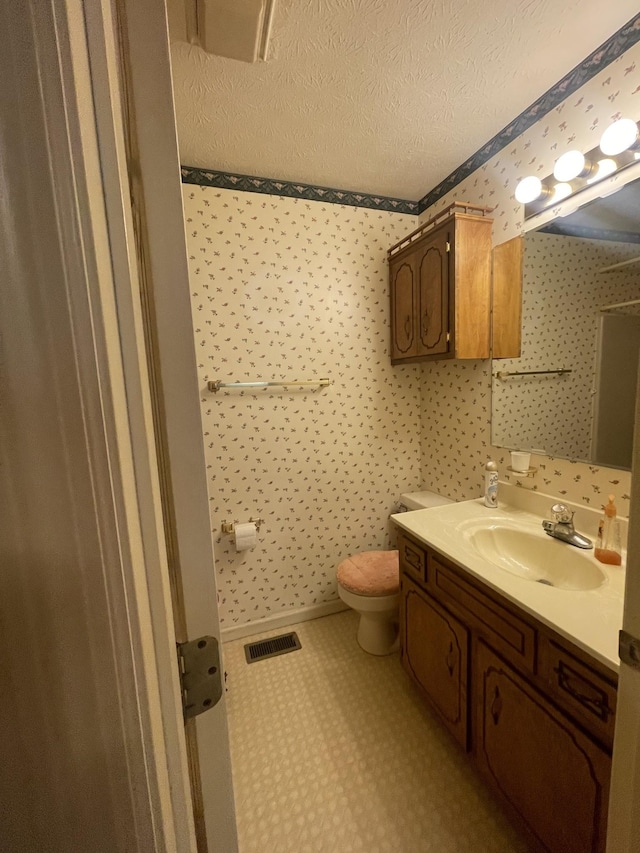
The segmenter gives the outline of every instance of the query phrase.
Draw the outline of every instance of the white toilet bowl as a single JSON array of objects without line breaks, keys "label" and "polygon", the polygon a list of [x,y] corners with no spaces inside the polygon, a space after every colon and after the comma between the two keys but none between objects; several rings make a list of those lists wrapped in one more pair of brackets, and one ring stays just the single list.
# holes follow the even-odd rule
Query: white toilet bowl
[{"label": "white toilet bowl", "polygon": [[387,595],[367,595],[357,594],[345,588],[338,582],[338,593],[342,601],[357,612],[360,616],[357,634],[357,641],[363,650],[374,655],[387,655],[398,649],[398,616],[399,592]]}]

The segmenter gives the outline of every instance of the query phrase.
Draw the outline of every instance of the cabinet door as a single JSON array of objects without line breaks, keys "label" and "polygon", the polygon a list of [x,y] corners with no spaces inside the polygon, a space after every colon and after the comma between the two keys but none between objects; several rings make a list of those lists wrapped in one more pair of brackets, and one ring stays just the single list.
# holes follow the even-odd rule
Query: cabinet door
[{"label": "cabinet door", "polygon": [[466,628],[403,574],[401,585],[401,657],[404,668],[419,686],[458,742],[467,750],[468,730],[467,686],[468,682],[468,632]]},{"label": "cabinet door", "polygon": [[416,324],[415,315],[417,300],[417,286],[414,255],[406,254],[398,259],[393,259],[390,263],[391,311],[391,360],[415,357],[418,353],[418,337],[416,331]]},{"label": "cabinet door", "polygon": [[419,355],[440,355],[448,353],[450,345],[449,302],[449,237],[447,228],[441,228],[421,243],[416,259],[416,266],[418,281],[418,306],[417,317],[419,324]]},{"label": "cabinet door", "polygon": [[480,771],[523,819],[544,847],[553,853],[603,853],[605,846],[607,807],[610,770],[610,757],[585,735],[485,645],[480,641],[477,645],[474,666],[474,680],[477,702],[474,752]]},{"label": "cabinet door", "polygon": [[523,237],[519,236],[497,246],[493,250],[492,326],[492,358],[516,358],[521,356],[522,322]]}]

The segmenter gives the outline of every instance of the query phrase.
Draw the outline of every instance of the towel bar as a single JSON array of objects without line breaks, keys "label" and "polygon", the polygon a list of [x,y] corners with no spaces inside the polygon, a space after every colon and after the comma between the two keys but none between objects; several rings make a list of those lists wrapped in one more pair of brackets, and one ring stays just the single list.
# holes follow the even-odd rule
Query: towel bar
[{"label": "towel bar", "polygon": [[286,387],[308,387],[312,386],[325,387],[331,384],[331,380],[325,378],[317,380],[291,381],[258,381],[236,382],[224,382],[220,380],[207,381],[208,390],[215,393],[224,388],[236,388],[243,389],[247,388]]}]

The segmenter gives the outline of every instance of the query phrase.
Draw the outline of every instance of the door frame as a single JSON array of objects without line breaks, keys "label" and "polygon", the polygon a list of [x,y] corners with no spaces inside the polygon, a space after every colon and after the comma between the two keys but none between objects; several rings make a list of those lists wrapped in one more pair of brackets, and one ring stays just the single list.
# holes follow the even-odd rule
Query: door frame
[{"label": "door frame", "polygon": [[[640,848],[640,668],[632,667],[621,660],[619,677],[607,840],[607,853],[637,853]],[[631,495],[627,549],[623,630],[634,637],[640,638],[640,371],[636,393],[636,407],[632,464]]]},{"label": "door frame", "polygon": [[[124,492],[128,517],[134,513],[139,535],[139,549],[131,573],[131,615],[141,642],[135,653],[141,656],[147,680],[134,685],[142,713],[150,719],[146,747],[146,771],[158,792],[151,809],[166,830],[162,850],[234,853],[237,843],[225,699],[204,715],[184,723],[175,643],[203,635],[220,636],[191,310],[187,257],[165,7],[156,0],[52,0],[63,36],[58,53],[66,100],[66,122],[74,157],[75,179],[90,199],[84,218],[88,248],[96,251],[96,272],[106,284],[95,307],[95,323],[104,333],[112,358],[108,402],[116,422],[121,453],[111,463],[129,475]],[[171,492],[163,491],[163,477],[171,482]],[[198,764],[198,745],[208,759]]]},{"label": "door frame", "polygon": [[[198,378],[190,292],[189,271],[165,3],[154,0],[91,0],[114,9],[117,44],[107,61],[111,64],[111,86],[103,92],[107,143],[115,126],[124,148],[120,181],[123,192],[126,231],[129,247],[135,246],[138,275],[136,297],[142,301],[142,324],[144,328],[156,451],[176,636],[179,643],[205,635],[216,637],[221,648],[215,571],[200,404],[202,392]],[[238,848],[225,694],[222,699],[206,713],[187,722],[185,730],[199,853],[234,853]],[[109,29],[103,25],[97,39],[109,40]]]}]

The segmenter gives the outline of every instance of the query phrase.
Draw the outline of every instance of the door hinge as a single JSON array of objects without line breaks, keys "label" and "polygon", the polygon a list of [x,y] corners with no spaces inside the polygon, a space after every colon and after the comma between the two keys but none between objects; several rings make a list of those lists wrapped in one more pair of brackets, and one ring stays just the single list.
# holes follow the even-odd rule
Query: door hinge
[{"label": "door hinge", "polygon": [[450,332],[447,332],[446,340],[448,344],[449,341],[450,343]]},{"label": "door hinge", "polygon": [[620,630],[619,637],[619,656],[622,662],[636,669],[640,669],[640,639],[635,637],[623,630]]},{"label": "door hinge", "polygon": [[448,240],[446,243],[446,252],[450,252],[451,250],[451,244]]},{"label": "door hinge", "polygon": [[214,707],[222,696],[222,681],[218,640],[211,636],[204,636],[191,641],[177,644],[178,660],[181,686],[183,709],[185,719],[196,716]]}]

